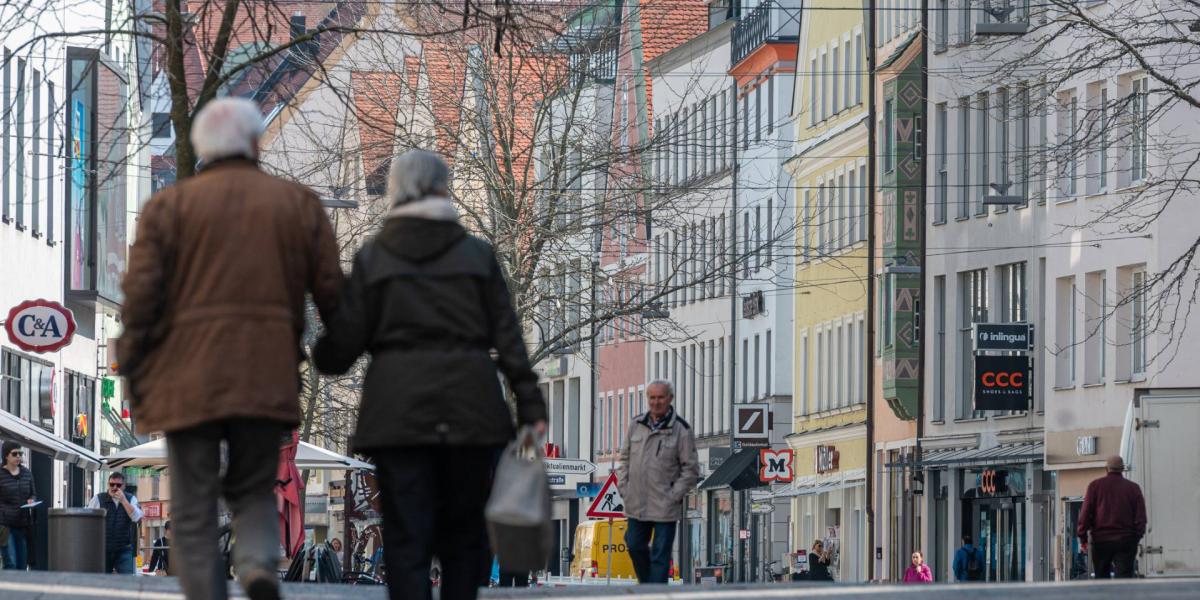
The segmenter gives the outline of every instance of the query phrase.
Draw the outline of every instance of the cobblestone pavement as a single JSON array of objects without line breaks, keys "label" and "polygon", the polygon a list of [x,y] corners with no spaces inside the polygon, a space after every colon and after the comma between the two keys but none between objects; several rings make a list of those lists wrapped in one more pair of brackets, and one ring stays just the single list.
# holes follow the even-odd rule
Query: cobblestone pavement
[{"label": "cobblestone pavement", "polygon": [[[521,590],[483,590],[482,598],[533,598],[542,599],[624,598],[635,600],[767,600],[790,598],[823,598],[843,600],[906,598],[926,600],[998,599],[1095,600],[1100,599],[1179,600],[1200,598],[1200,579],[1160,579],[1105,582],[1080,582],[1032,584],[903,586],[895,585],[794,585],[646,587],[625,586],[608,588],[600,587],[548,588]],[[107,576],[75,573],[0,573],[0,600],[124,599],[137,600],[184,600],[173,578]],[[304,584],[285,584],[285,598],[292,600],[335,600],[343,598],[381,600],[387,597],[383,587]],[[235,586],[231,586],[231,598],[245,598]]]}]

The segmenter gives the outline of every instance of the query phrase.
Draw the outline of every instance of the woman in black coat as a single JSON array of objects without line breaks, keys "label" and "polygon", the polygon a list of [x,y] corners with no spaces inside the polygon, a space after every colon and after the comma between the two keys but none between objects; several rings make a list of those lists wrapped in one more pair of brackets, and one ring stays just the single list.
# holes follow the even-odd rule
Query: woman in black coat
[{"label": "woman in black coat", "polygon": [[544,433],[546,410],[500,266],[490,245],[464,231],[448,193],[448,166],[434,154],[413,150],[395,159],[389,172],[388,193],[392,206],[381,232],[358,251],[337,312],[314,350],[314,362],[323,373],[345,374],[364,352],[370,352],[353,449],[373,457],[381,488],[384,528],[384,556],[391,598],[431,598],[429,565],[436,554],[442,567],[441,597],[448,600],[476,598],[479,581],[485,581],[491,562],[483,513],[498,452],[515,435],[514,420],[496,372],[503,372],[515,397],[516,425],[532,425]]},{"label": "woman in black coat", "polygon": [[36,491],[33,476],[30,470],[22,465],[23,451],[17,443],[6,440],[0,447],[3,458],[3,467],[0,471],[0,524],[8,529],[7,543],[4,548],[3,559],[4,569],[26,570],[28,562],[28,543],[29,511],[20,507],[32,502],[36,496]]}]

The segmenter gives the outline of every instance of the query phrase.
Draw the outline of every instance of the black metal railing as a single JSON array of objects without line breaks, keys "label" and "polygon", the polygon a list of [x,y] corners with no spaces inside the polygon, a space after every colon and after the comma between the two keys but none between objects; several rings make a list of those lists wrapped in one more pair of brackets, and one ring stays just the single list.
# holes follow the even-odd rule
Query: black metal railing
[{"label": "black metal railing", "polygon": [[617,52],[616,45],[610,43],[596,48],[592,48],[571,54],[570,59],[570,74],[572,87],[591,82],[607,82],[615,79],[617,63]]},{"label": "black metal railing", "polygon": [[736,65],[760,47],[770,42],[793,42],[798,40],[800,12],[799,3],[795,0],[769,0],[743,16],[735,26],[731,34],[731,65]]}]

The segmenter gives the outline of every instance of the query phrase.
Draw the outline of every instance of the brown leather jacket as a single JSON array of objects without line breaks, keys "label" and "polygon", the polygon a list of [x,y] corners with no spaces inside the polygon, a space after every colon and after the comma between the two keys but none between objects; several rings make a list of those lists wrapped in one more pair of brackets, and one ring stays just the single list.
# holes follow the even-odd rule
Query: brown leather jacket
[{"label": "brown leather jacket", "polygon": [[306,293],[310,291],[323,319],[336,309],[337,295],[343,278],[331,225],[314,191],[264,173],[251,161],[238,159],[215,162],[195,176],[157,193],[143,208],[123,285],[125,302],[122,313],[124,332],[116,345],[120,371],[129,381],[135,427],[139,432],[172,431],[227,418],[264,418],[295,426],[300,421],[298,363],[304,358],[301,347]]}]

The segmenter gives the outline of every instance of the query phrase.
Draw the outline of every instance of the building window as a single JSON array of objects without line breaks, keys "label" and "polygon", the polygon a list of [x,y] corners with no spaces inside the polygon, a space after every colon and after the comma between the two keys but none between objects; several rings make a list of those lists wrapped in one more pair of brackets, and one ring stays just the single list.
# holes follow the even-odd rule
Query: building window
[{"label": "building window", "polygon": [[895,116],[896,102],[894,98],[888,98],[884,100],[883,120],[883,141],[884,145],[883,152],[883,165],[885,174],[893,171],[896,163],[895,150],[896,146],[895,129]]},{"label": "building window", "polygon": [[945,276],[935,276],[934,281],[934,303],[933,324],[935,336],[933,352],[933,365],[934,369],[932,385],[933,397],[933,421],[944,421],[946,397],[945,390],[946,362],[947,358],[946,351],[945,320],[946,315]]},{"label": "building window", "polygon": [[1132,364],[1131,371],[1134,377],[1140,377],[1145,375],[1148,359],[1147,344],[1149,329],[1147,302],[1148,293],[1146,274],[1144,270],[1138,270],[1132,273],[1132,328]]},{"label": "building window", "polygon": [[751,260],[750,258],[751,254],[750,243],[751,245],[750,214],[748,210],[743,213],[743,232],[742,273],[743,279],[749,278]]},{"label": "building window", "polygon": [[54,369],[52,364],[4,349],[0,353],[0,408],[9,413],[53,433],[54,427],[54,413],[53,390]]},{"label": "building window", "polygon": [[959,321],[959,354],[960,358],[959,389],[960,404],[959,418],[978,418],[982,413],[973,410],[973,351],[972,324],[988,321],[988,293],[986,268],[961,273],[959,291],[960,300]]},{"label": "building window", "polygon": [[[998,163],[996,167],[997,179],[996,183],[1005,186],[1011,182],[1010,170],[1010,135],[1009,131],[1010,123],[1010,106],[1011,94],[1007,88],[1001,88],[997,93],[997,107],[1000,113],[997,125],[997,137]],[[1005,194],[1009,193],[1009,189],[1004,187]]]},{"label": "building window", "polygon": [[1148,150],[1148,129],[1149,125],[1148,112],[1148,78],[1140,78],[1133,81],[1132,90],[1133,95],[1132,102],[1133,121],[1132,126],[1132,169],[1131,174],[1133,182],[1141,182],[1147,178]]},{"label": "building window", "polygon": [[935,52],[942,52],[946,51],[948,43],[949,25],[949,9],[947,0],[937,0],[935,9],[936,11]]},{"label": "building window", "polygon": [[753,381],[753,400],[761,399],[760,390],[760,382],[762,377],[761,362],[761,336],[757,334],[754,337],[754,358]]},{"label": "building window", "polygon": [[840,52],[839,46],[837,40],[834,40],[831,50],[831,68],[829,72],[830,77],[831,111],[836,115],[841,109],[841,86],[835,74],[840,64],[839,58]]},{"label": "building window", "polygon": [[863,58],[863,52],[862,33],[858,31],[855,35],[855,63],[857,66],[857,71],[855,74],[855,104],[862,104],[862,89],[864,76],[866,72],[865,65]]},{"label": "building window", "polygon": [[[809,125],[815,125],[820,119],[818,109],[818,98],[820,86],[820,74],[818,70],[818,63],[816,57],[813,57],[810,64],[811,84],[809,88],[810,100],[810,112]],[[7,134],[5,137],[7,141]]]},{"label": "building window", "polygon": [[40,216],[41,202],[41,189],[43,185],[40,172],[41,163],[38,159],[37,154],[39,146],[41,129],[41,73],[36,69],[32,69],[32,95],[31,99],[33,112],[31,136],[32,156],[31,164],[32,168],[31,219],[33,237],[41,237],[41,220]]},{"label": "building window", "polygon": [[723,336],[718,342],[717,365],[717,393],[718,405],[720,408],[717,413],[716,418],[718,425],[717,429],[722,432],[726,431],[725,424],[725,416],[727,412],[726,403],[725,372],[726,361],[725,358],[725,339]]},{"label": "building window", "polygon": [[762,205],[755,205],[755,218],[754,227],[755,245],[754,256],[755,272],[760,271],[762,264],[763,245],[762,242]]},{"label": "building window", "polygon": [[[152,114],[152,139],[159,139],[170,138],[172,135],[172,125],[169,113],[156,112]],[[656,131],[660,130],[656,125]]]},{"label": "building window", "polygon": [[774,218],[774,200],[772,196],[767,199],[766,220],[766,255],[765,264],[768,266],[772,265],[774,252],[773,249],[775,239],[774,230],[775,223]]},{"label": "building window", "polygon": [[961,97],[959,101],[959,129],[958,134],[960,151],[958,160],[960,165],[959,186],[958,218],[967,218],[969,214],[969,208],[972,195],[971,178],[971,162],[970,125],[971,109],[969,97]]},{"label": "building window", "polygon": [[820,110],[821,120],[825,120],[829,116],[828,101],[829,92],[830,70],[828,64],[828,55],[825,50],[821,50],[820,56],[821,64],[820,75],[821,73],[821,85],[818,92],[820,95]]},{"label": "building window", "polygon": [[854,105],[852,93],[852,89],[853,81],[856,76],[856,70],[852,62],[853,56],[849,37],[847,36],[843,41],[843,65],[842,82],[844,87],[843,100],[844,105],[848,108]]},{"label": "building window", "polygon": [[1100,384],[1104,382],[1106,373],[1107,343],[1107,288],[1106,275],[1103,270],[1087,274],[1085,285],[1085,337],[1085,384]]},{"label": "building window", "polygon": [[6,167],[12,164],[10,148],[12,116],[11,91],[11,72],[12,56],[10,50],[5,47],[3,51],[3,73],[2,92],[3,98],[2,153],[4,168],[2,169],[3,175],[3,188],[0,200],[2,207],[0,218],[6,223],[11,221],[11,191],[10,170]]},{"label": "building window", "polygon": [[1110,125],[1108,115],[1108,90],[1106,84],[1102,84],[1099,96],[1099,133],[1098,166],[1099,184],[1101,189],[1107,189],[1108,181],[1108,162],[1109,142],[1108,129]]},{"label": "building window", "polygon": [[742,348],[742,401],[746,402],[750,400],[749,393],[749,339],[744,337]]},{"label": "building window", "polygon": [[1030,167],[1029,154],[1030,124],[1030,102],[1028,85],[1023,83],[1018,87],[1017,98],[1017,106],[1018,116],[1016,126],[1016,143],[1015,148],[1017,159],[1016,191],[1027,203],[1029,198],[1029,189]]},{"label": "building window", "polygon": [[796,375],[799,384],[798,388],[800,393],[799,414],[794,416],[808,415],[809,411],[810,394],[809,393],[809,348],[807,331],[800,332],[798,371]]},{"label": "building window", "polygon": [[15,181],[16,185],[15,195],[16,207],[15,221],[18,229],[24,229],[25,219],[26,178],[25,173],[27,154],[25,134],[26,111],[25,86],[25,78],[26,60],[18,57],[16,75],[16,97],[15,101],[16,137]]},{"label": "building window", "polygon": [[976,138],[977,142],[978,172],[979,183],[976,195],[976,215],[986,214],[986,207],[983,202],[989,191],[989,186],[991,177],[990,166],[990,154],[991,150],[989,132],[990,119],[989,112],[990,96],[988,92],[978,94],[977,103],[977,127]]},{"label": "building window", "polygon": [[767,128],[768,135],[774,132],[775,109],[775,81],[776,77],[773,75],[768,77],[767,84],[767,105],[768,109]]},{"label": "building window", "polygon": [[1026,322],[1026,263],[1021,262],[1000,266],[1001,289],[1000,293],[1001,309],[1001,322]]},{"label": "building window", "polygon": [[773,359],[772,331],[768,330],[766,333],[765,360],[765,395],[769,397],[772,393]]},{"label": "building window", "polygon": [[859,240],[866,241],[867,239],[868,223],[871,217],[868,208],[868,183],[865,163],[861,163],[858,169],[858,180],[859,184],[857,189],[858,195],[858,209],[860,216],[858,223],[858,232]]},{"label": "building window", "polygon": [[55,208],[54,204],[56,187],[54,173],[55,175],[54,160],[55,156],[54,141],[56,123],[55,118],[57,107],[55,101],[55,89],[54,82],[46,80],[47,90],[47,131],[45,137],[45,147],[44,151],[46,170],[48,182],[46,193],[47,204],[46,235],[47,243],[53,245],[54,243]]},{"label": "building window", "polygon": [[763,114],[762,89],[761,85],[754,88],[755,108],[755,117],[754,138],[755,142],[760,142],[762,139],[763,125],[762,120]]},{"label": "building window", "polygon": [[1074,386],[1076,379],[1075,365],[1077,337],[1076,324],[1076,297],[1077,293],[1074,276],[1058,278],[1056,285],[1056,387],[1064,388]]},{"label": "building window", "polygon": [[947,159],[947,143],[948,139],[947,126],[947,106],[945,102],[936,105],[935,114],[935,121],[936,133],[935,144],[936,178],[934,223],[945,223],[947,219],[947,204],[948,182]]}]

